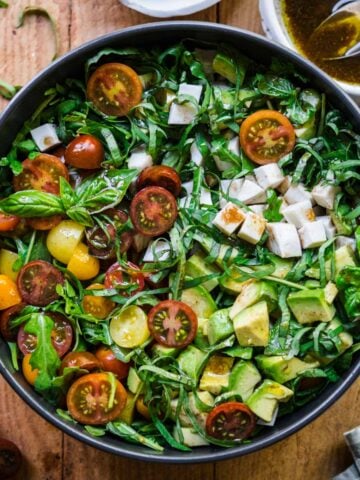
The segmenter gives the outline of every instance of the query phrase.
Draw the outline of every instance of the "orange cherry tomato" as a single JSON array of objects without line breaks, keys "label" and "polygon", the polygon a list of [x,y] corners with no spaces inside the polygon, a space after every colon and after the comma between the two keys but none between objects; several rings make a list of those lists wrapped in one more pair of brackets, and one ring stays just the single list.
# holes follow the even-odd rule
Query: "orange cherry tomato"
[{"label": "orange cherry tomato", "polygon": [[22,300],[17,286],[15,282],[6,275],[0,274],[0,310],[3,310],[13,306],[21,303]]},{"label": "orange cherry tomato", "polygon": [[69,181],[69,175],[66,167],[59,158],[53,155],[45,154],[40,154],[32,160],[27,159],[22,163],[23,171],[18,175],[13,177],[13,185],[15,191],[27,190],[32,189],[46,192],[54,194],[59,194],[59,179],[62,177]]},{"label": "orange cherry tomato", "polygon": [[207,416],[206,425],[206,431],[209,436],[226,441],[240,441],[249,437],[255,428],[256,424],[256,417],[252,412],[245,404],[238,402],[228,402],[216,406]]},{"label": "orange cherry tomato", "polygon": [[[90,314],[99,319],[105,319],[111,312],[115,307],[116,304],[107,297],[88,295],[84,295],[82,302],[83,309],[85,313]],[[91,285],[86,288],[92,290],[100,290],[105,288],[105,286],[101,284],[96,283]]]},{"label": "orange cherry tomato", "polygon": [[9,215],[0,212],[0,232],[12,231],[16,228],[20,221],[20,217],[18,217],[14,215]]},{"label": "orange cherry tomato", "polygon": [[87,98],[92,101],[96,108],[107,115],[120,116],[126,116],[132,108],[140,103],[143,89],[141,81],[136,72],[130,67],[120,63],[108,63],[101,66],[94,71],[90,77],[87,84]]},{"label": "orange cherry tomato", "polygon": [[84,169],[97,169],[101,167],[101,164],[104,160],[105,152],[102,143],[95,137],[91,135],[79,135],[70,142],[66,148],[65,153],[65,163],[74,167]]},{"label": "orange cherry tomato", "polygon": [[172,168],[168,166],[162,165],[154,165],[146,168],[142,170],[137,180],[136,186],[138,191],[146,187],[153,186],[157,186],[162,187],[169,191],[176,197],[180,194],[181,190],[181,180],[177,172]]},{"label": "orange cherry tomato", "polygon": [[37,378],[39,374],[39,370],[37,368],[33,369],[33,368],[30,363],[30,362],[32,355],[30,352],[23,357],[22,366],[22,371],[25,378],[30,385],[34,385]]},{"label": "orange cherry tomato", "polygon": [[21,312],[26,305],[25,303],[20,303],[15,305],[0,312],[0,332],[2,336],[6,341],[10,341],[12,342],[16,341],[19,327],[12,327],[11,323],[13,319],[15,319]]},{"label": "orange cherry tomato", "polygon": [[117,379],[113,379],[115,386],[115,394],[113,399],[111,395],[112,391],[112,381],[110,377],[112,373],[93,373],[87,374],[77,379],[71,386],[67,394],[67,407],[72,417],[79,423],[93,425],[102,425],[114,420],[117,418],[125,407],[127,398],[127,393],[125,389]]},{"label": "orange cherry tomato", "polygon": [[95,355],[89,352],[85,351],[74,351],[66,354],[66,356],[62,359],[60,367],[59,373],[62,374],[65,368],[76,367],[81,369],[88,370],[89,373],[100,368],[100,364],[98,360]]},{"label": "orange cherry tomato", "polygon": [[125,379],[127,377],[129,370],[131,364],[120,361],[122,360],[117,359],[114,353],[110,347],[103,345],[96,350],[95,355],[99,362],[101,367],[104,371],[111,372],[115,374],[119,380]]},{"label": "orange cherry tomato", "polygon": [[45,231],[50,230],[61,222],[63,218],[61,215],[53,215],[55,216],[40,218],[30,218],[26,219],[26,223],[32,228],[36,230]]},{"label": "orange cherry tomato", "polygon": [[142,416],[149,421],[151,421],[151,416],[148,408],[145,404],[144,402],[144,398],[142,395],[138,397],[136,401],[136,409],[141,416]]},{"label": "orange cherry tomato", "polygon": [[248,157],[255,163],[261,165],[278,162],[284,155],[289,153],[293,150],[295,143],[295,133],[294,128],[286,116],[279,112],[271,110],[259,110],[245,119],[241,125],[240,130],[240,143],[243,150]]}]

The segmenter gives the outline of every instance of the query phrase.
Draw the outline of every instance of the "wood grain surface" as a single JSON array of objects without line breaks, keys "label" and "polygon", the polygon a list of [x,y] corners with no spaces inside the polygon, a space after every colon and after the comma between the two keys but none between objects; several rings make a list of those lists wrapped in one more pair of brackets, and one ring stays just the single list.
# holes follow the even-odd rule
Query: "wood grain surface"
[{"label": "wood grain surface", "polygon": [[[352,462],[343,439],[343,432],[356,426],[359,422],[360,384],[359,379],[346,394],[322,416],[298,433],[287,439],[258,453],[223,462],[194,465],[166,465],[137,462],[107,454],[82,444],[59,431],[36,414],[11,390],[4,380],[0,377],[0,437],[5,437],[15,442],[21,449],[25,459],[21,472],[17,475],[16,480],[167,480],[175,478],[195,480],[328,480]],[[53,38],[48,19],[36,16],[28,17],[23,28],[15,29],[19,14],[25,6],[29,5],[29,0],[9,0],[9,8],[0,10],[0,78],[12,84],[23,85],[50,62],[53,54]],[[115,0],[35,0],[30,4],[43,7],[53,16],[57,23],[61,54],[99,35],[128,26],[153,21],[150,17],[144,16],[128,9]],[[209,21],[217,21],[262,33],[256,0],[224,0],[218,5],[186,18]],[[5,100],[0,100],[0,111],[6,106]]]}]

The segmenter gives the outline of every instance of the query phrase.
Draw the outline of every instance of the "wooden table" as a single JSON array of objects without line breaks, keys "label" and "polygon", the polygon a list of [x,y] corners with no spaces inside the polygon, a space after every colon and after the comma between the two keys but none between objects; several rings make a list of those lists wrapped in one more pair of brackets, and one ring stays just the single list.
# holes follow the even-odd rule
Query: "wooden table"
[{"label": "wooden table", "polygon": [[[352,387],[336,404],[317,420],[297,434],[261,452],[237,459],[222,462],[188,466],[180,466],[144,463],[110,455],[84,445],[59,431],[31,410],[10,388],[0,377],[0,437],[5,437],[15,442],[23,452],[25,459],[23,467],[16,480],[97,480],[138,479],[155,480],[182,478],[196,480],[328,480],[333,475],[341,471],[352,462],[341,434],[359,424],[360,386],[359,379]],[[119,4],[118,0],[39,0],[30,3],[25,0],[9,0],[9,8],[0,10],[0,78],[14,84],[23,85],[50,62],[53,54],[53,44],[50,26],[44,17],[28,17],[22,29],[15,29],[19,13],[27,5],[43,6],[54,18],[59,26],[60,54],[100,35],[128,26],[153,21],[150,17],[143,16]],[[216,21],[262,33],[256,0],[222,0],[221,4],[189,17],[195,20]],[[0,110],[7,103],[0,99]]]}]

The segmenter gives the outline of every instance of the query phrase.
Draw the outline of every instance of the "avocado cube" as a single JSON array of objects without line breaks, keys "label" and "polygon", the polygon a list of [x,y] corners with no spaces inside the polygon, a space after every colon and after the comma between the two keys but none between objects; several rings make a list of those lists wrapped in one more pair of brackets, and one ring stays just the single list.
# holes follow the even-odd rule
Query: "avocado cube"
[{"label": "avocado cube", "polygon": [[219,282],[220,286],[227,292],[233,294],[239,294],[242,290],[244,285],[250,281],[248,280],[244,281],[238,279],[241,278],[241,274],[239,274],[235,266],[230,266],[227,272],[226,272],[220,277]]},{"label": "avocado cube", "polygon": [[[339,354],[343,353],[346,349],[350,348],[353,344],[353,338],[351,334],[343,330],[343,327],[341,322],[338,318],[334,318],[328,325],[326,330],[332,338],[335,344]],[[339,333],[336,334],[337,330]]]},{"label": "avocado cube", "polygon": [[230,311],[230,318],[233,319],[243,310],[252,305],[256,304],[257,302],[264,301],[267,303],[269,312],[273,311],[276,307],[278,298],[276,287],[272,283],[264,281],[249,280],[244,283],[241,290]]},{"label": "avocado cube", "polygon": [[250,396],[252,394],[255,387],[261,380],[261,376],[258,370],[252,362],[248,361],[241,360],[235,364],[230,373],[229,381],[228,390],[237,394],[241,396],[242,401],[246,401]]},{"label": "avocado cube", "polygon": [[266,422],[270,422],[273,417],[274,413],[278,406],[278,402],[287,402],[293,395],[293,391],[283,385],[280,384],[271,380],[266,379],[251,395],[246,402],[247,406],[259,417]]},{"label": "avocado cube", "polygon": [[200,317],[198,317],[198,325],[196,335],[193,342],[195,345],[201,349],[203,348],[207,348],[209,346],[208,335],[208,331],[209,319]]},{"label": "avocado cube", "polygon": [[136,394],[141,391],[143,384],[143,383],[138,374],[135,368],[131,367],[130,367],[127,379],[127,386],[130,392],[134,394]]},{"label": "avocado cube", "polygon": [[177,356],[179,352],[178,348],[171,347],[167,347],[157,343],[152,346],[151,350],[153,357],[171,357],[173,358]]},{"label": "avocado cube", "polygon": [[181,352],[177,359],[180,369],[187,375],[196,383],[203,367],[203,363],[208,355],[199,349],[192,345],[189,346]]},{"label": "avocado cube", "polygon": [[288,295],[287,302],[298,323],[305,324],[320,321],[327,322],[331,321],[334,316],[336,311],[333,305],[327,303],[325,297],[325,289],[307,289],[291,293]]},{"label": "avocado cube", "polygon": [[182,291],[181,301],[185,303],[190,306],[198,317],[204,318],[208,318],[217,310],[217,306],[213,299],[207,290],[203,286],[199,285],[198,286],[186,289]]},{"label": "avocado cube", "polygon": [[130,426],[133,422],[135,413],[136,401],[137,396],[132,393],[128,391],[127,394],[127,398],[125,407],[120,414],[118,418]]},{"label": "avocado cube", "polygon": [[234,358],[223,356],[224,355],[214,354],[209,360],[205,368],[202,376],[200,382],[200,389],[208,391],[215,395],[221,394],[222,388],[227,388],[229,381],[230,371],[234,362]]},{"label": "avocado cube", "polygon": [[180,443],[189,447],[196,447],[209,445],[210,444],[191,427],[181,427],[181,436],[179,433],[178,429],[174,427],[173,435],[175,439]]},{"label": "avocado cube", "polygon": [[[338,275],[342,268],[346,266],[356,266],[354,257],[354,253],[352,249],[349,245],[345,245],[335,250],[335,277]],[[305,275],[311,278],[320,279],[320,271],[319,267],[312,267],[305,271]],[[329,280],[331,279],[331,258],[325,262],[326,279]]]},{"label": "avocado cube", "polygon": [[241,54],[237,53],[236,57],[236,61],[225,53],[219,51],[214,58],[212,67],[214,72],[220,75],[226,79],[233,84],[237,84],[242,85],[245,77],[247,67],[249,62],[248,58]]},{"label": "avocado cube", "polygon": [[208,322],[208,337],[210,345],[214,345],[219,341],[224,339],[230,336],[234,332],[234,328],[233,323],[230,318],[229,313],[230,309],[222,309],[212,314]]},{"label": "avocado cube", "polygon": [[260,370],[267,376],[279,383],[285,383],[297,377],[302,372],[306,370],[317,368],[320,364],[317,361],[310,363],[305,362],[295,357],[287,359],[281,356],[274,356],[258,355],[255,359]]},{"label": "avocado cube", "polygon": [[270,330],[268,309],[266,301],[262,301],[243,310],[235,316],[233,322],[236,336],[240,345],[243,346],[267,346],[269,341],[269,330]]},{"label": "avocado cube", "polygon": [[[185,264],[185,274],[193,278],[196,278],[217,273],[219,273],[219,269],[215,265],[205,262],[205,255],[198,252],[190,257]],[[202,284],[202,286],[210,292],[217,287],[219,282],[217,278],[214,278]]]},{"label": "avocado cube", "polygon": [[[203,428],[205,428],[206,420],[207,416],[207,412],[200,410],[198,406],[196,397],[192,391],[188,395],[188,402],[189,408],[193,414],[196,419],[197,423]],[[170,404],[171,412],[171,416],[174,421],[178,414],[180,425],[184,427],[192,427],[192,423],[189,417],[185,412],[183,408],[179,411],[177,410],[178,404],[178,398],[176,398],[171,400]],[[196,394],[199,400],[206,405],[213,406],[214,402],[214,398],[210,392],[206,391],[197,391]]]}]

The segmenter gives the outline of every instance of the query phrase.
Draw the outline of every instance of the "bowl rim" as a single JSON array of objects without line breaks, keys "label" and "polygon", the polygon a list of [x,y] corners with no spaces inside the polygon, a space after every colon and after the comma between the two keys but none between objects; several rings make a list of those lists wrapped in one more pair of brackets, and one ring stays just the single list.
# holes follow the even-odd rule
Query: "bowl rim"
[{"label": "bowl rim", "polygon": [[182,15],[189,15],[200,11],[210,7],[221,1],[222,0],[192,0],[191,5],[183,6],[177,5],[174,9],[173,3],[179,3],[173,0],[171,1],[171,6],[167,6],[166,10],[153,7],[146,5],[149,2],[144,2],[140,0],[119,0],[123,5],[134,10],[152,17],[163,18],[167,18]]},{"label": "bowl rim", "polygon": [[[335,385],[330,386],[315,399],[300,409],[302,415],[297,419],[299,411],[290,414],[295,420],[282,427],[271,429],[270,433],[254,439],[251,443],[241,445],[227,449],[220,449],[216,447],[198,447],[191,452],[182,453],[172,449],[165,449],[163,453],[158,453],[140,446],[129,444],[116,437],[106,437],[106,444],[101,438],[90,436],[87,432],[57,416],[54,409],[46,402],[30,387],[17,380],[21,376],[8,367],[4,358],[0,355],[0,373],[20,397],[34,410],[53,425],[78,440],[104,451],[133,459],[165,463],[196,463],[220,461],[252,453],[267,447],[289,436],[305,426],[330,407],[353,383],[360,376],[360,357]],[[39,73],[19,91],[0,116],[0,131],[10,117],[13,110],[43,81],[54,73],[64,63],[84,54],[89,55],[105,46],[109,42],[117,41],[123,43],[145,32],[166,31],[188,38],[189,34],[201,33],[205,36],[214,31],[229,37],[224,40],[230,42],[234,38],[245,38],[266,49],[270,49],[274,54],[283,55],[313,77],[322,83],[324,90],[329,90],[336,99],[353,118],[360,120],[360,110],[354,101],[325,73],[306,59],[278,44],[272,42],[261,35],[231,26],[208,22],[184,21],[169,21],[165,22],[157,22],[130,27],[103,35],[81,45],[62,56]],[[0,347],[7,348],[4,341],[0,338]]]}]

